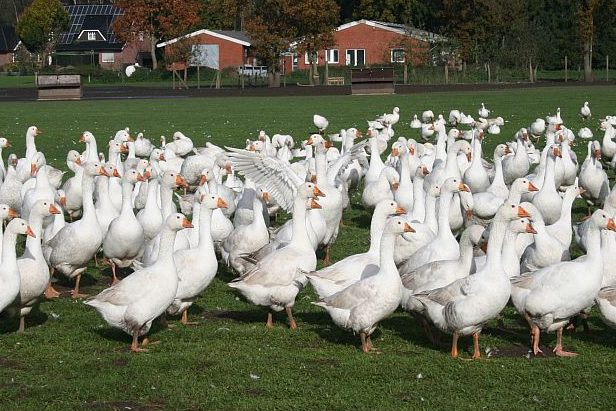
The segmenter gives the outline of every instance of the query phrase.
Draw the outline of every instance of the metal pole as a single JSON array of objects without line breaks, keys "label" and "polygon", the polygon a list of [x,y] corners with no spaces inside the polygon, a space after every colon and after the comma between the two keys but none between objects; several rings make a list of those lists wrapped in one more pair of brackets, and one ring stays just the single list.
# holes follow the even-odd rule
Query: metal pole
[{"label": "metal pole", "polygon": [[567,56],[565,56],[565,82],[569,81],[568,80],[568,63]]}]

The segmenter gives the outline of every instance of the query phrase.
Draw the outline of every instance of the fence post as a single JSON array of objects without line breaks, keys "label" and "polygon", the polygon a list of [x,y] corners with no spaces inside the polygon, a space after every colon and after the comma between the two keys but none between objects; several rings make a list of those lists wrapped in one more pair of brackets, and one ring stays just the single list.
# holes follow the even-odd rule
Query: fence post
[{"label": "fence post", "polygon": [[568,65],[567,56],[565,56],[565,82],[569,81],[568,80]]},{"label": "fence post", "polygon": [[606,81],[609,81],[609,55],[606,55]]},{"label": "fence post", "polygon": [[449,84],[449,80],[448,65],[446,62],[444,66],[445,80],[445,84]]}]

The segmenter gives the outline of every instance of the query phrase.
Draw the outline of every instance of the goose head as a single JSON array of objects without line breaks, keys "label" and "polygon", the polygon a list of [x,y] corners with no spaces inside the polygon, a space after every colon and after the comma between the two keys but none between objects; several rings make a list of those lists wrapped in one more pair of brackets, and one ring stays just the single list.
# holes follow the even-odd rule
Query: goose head
[{"label": "goose head", "polygon": [[113,141],[117,142],[122,143],[130,141],[133,141],[133,138],[130,136],[128,128],[117,131],[113,140]]},{"label": "goose head", "polygon": [[507,155],[512,153],[512,152],[508,145],[504,144],[498,144],[495,149],[494,154],[495,158],[502,158]]},{"label": "goose head", "polygon": [[526,178],[518,178],[512,183],[512,187],[511,188],[516,190],[522,193],[536,192],[538,189],[531,181]]},{"label": "goose head", "polygon": [[81,136],[79,140],[81,142],[87,143],[91,143],[96,140],[95,139],[94,135],[90,132],[89,131],[85,131]]},{"label": "goose head", "polygon": [[407,214],[407,210],[402,207],[398,205],[398,203],[392,200],[381,200],[376,206],[374,211],[374,215],[387,216]]},{"label": "goose head", "polygon": [[425,165],[420,165],[422,166],[418,166],[415,173],[415,177],[418,178],[423,178],[429,174],[429,170],[428,169]]},{"label": "goose head", "polygon": [[6,220],[10,218],[16,218],[18,215],[16,211],[6,204],[0,204],[0,220]]},{"label": "goose head", "polygon": [[[515,219],[524,218],[530,218],[535,222],[535,215],[527,211],[529,203],[525,203],[525,207],[519,204],[507,201],[501,205],[494,218],[503,221],[511,221]],[[533,209],[538,211],[534,206]],[[543,220],[541,217],[541,223]]]},{"label": "goose head", "polygon": [[65,207],[66,205],[66,195],[64,190],[60,189],[58,189],[55,194],[54,199],[55,203],[60,205],[61,207]]},{"label": "goose head", "polygon": [[440,197],[441,193],[441,186],[438,184],[432,184],[428,189],[426,192],[427,195],[435,198]]},{"label": "goose head", "polygon": [[469,142],[465,140],[459,140],[454,143],[453,149],[457,154],[462,153],[466,155],[468,161],[471,161],[472,157],[472,150],[471,146]]},{"label": "goose head", "polygon": [[105,168],[101,163],[97,162],[87,162],[84,167],[84,174],[90,176],[99,176],[97,175],[105,176],[109,176]]},{"label": "goose head", "polygon": [[103,163],[103,167],[107,176],[112,177],[121,178],[121,176],[118,171],[117,167],[114,164],[110,163]]},{"label": "goose head", "polygon": [[164,161],[165,161],[164,151],[158,148],[155,148],[155,150],[154,148],[150,154],[150,158],[149,156],[151,162]]},{"label": "goose head", "polygon": [[52,201],[44,200],[38,200],[32,207],[31,213],[36,213],[43,217],[47,217],[56,214],[60,214],[59,210]]},{"label": "goose head", "polygon": [[7,148],[12,147],[11,143],[4,137],[0,137],[0,148]]},{"label": "goose head", "polygon": [[309,198],[315,199],[318,197],[325,197],[325,194],[319,189],[315,183],[309,182],[305,182],[299,186],[297,193],[298,198],[307,199],[311,199]]},{"label": "goose head", "polygon": [[201,173],[200,182],[201,187],[209,181],[213,181],[214,180],[214,176],[213,171],[209,168],[204,168]]},{"label": "goose head", "polygon": [[219,208],[228,208],[228,204],[224,200],[223,198],[215,194],[202,194],[200,197],[200,201],[201,205],[206,207],[208,209],[213,210]]},{"label": "goose head", "polygon": [[601,229],[605,229],[613,231],[616,231],[616,224],[613,218],[609,216],[607,212],[601,209],[598,209],[592,214],[591,219],[591,223],[597,227]]},{"label": "goose head", "polygon": [[405,218],[401,217],[390,217],[387,221],[384,228],[384,233],[398,234],[409,233],[414,233],[415,231]]},{"label": "goose head", "polygon": [[162,182],[162,186],[169,188],[184,187],[188,187],[187,183],[183,176],[176,172],[172,171],[167,171],[163,173]]},{"label": "goose head", "polygon": [[256,194],[258,198],[262,200],[266,203],[267,203],[270,201],[270,197],[269,192],[265,190],[261,187],[258,187],[256,190]]},{"label": "goose head", "polygon": [[516,219],[510,222],[509,226],[509,230],[515,233],[519,233],[538,234],[532,224],[531,219],[527,218],[519,218],[521,219]]},{"label": "goose head", "polygon": [[381,172],[380,178],[383,179],[382,178],[386,179],[389,184],[392,191],[396,191],[398,189],[400,182],[400,178],[398,172],[392,167],[387,166],[389,167],[384,167],[382,171]]},{"label": "goose head", "polygon": [[81,167],[82,163],[82,162],[80,154],[75,150],[70,150],[67,154],[67,163],[73,163]]},{"label": "goose head", "polygon": [[170,229],[174,231],[178,231],[185,228],[194,228],[190,221],[186,218],[184,214],[180,213],[171,213],[165,221],[165,226]]},{"label": "goose head", "polygon": [[42,134],[42,130],[35,126],[30,126],[27,130],[27,136],[34,137],[38,136]]},{"label": "goose head", "polygon": [[20,218],[15,218],[10,221],[6,228],[6,232],[11,232],[15,234],[23,234],[31,237],[36,238],[36,236],[31,228],[25,220]]},{"label": "goose head", "polygon": [[189,139],[188,137],[181,132],[179,131],[175,131],[172,137],[174,141],[182,140],[186,140]]},{"label": "goose head", "polygon": [[122,178],[122,181],[125,182],[132,184],[136,184],[138,182],[143,181],[145,180],[141,174],[136,170],[134,170],[136,169],[126,170]]},{"label": "goose head", "polygon": [[37,152],[33,157],[31,163],[31,168],[30,172],[32,176],[36,175],[38,171],[39,170],[44,166],[46,165],[46,159],[43,153],[41,152]]},{"label": "goose head", "polygon": [[443,183],[441,190],[444,190],[450,192],[470,192],[470,188],[465,184],[459,178],[455,177],[451,177],[446,179]]},{"label": "goose head", "polygon": [[16,167],[18,164],[18,158],[16,154],[14,153],[12,153],[8,156],[7,161],[10,166]]}]

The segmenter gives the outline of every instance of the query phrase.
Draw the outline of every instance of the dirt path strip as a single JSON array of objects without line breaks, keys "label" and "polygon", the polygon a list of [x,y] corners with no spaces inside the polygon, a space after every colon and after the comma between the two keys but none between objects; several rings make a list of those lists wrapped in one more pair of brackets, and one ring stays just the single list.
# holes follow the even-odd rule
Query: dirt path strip
[{"label": "dirt path strip", "polygon": [[[83,94],[83,100],[132,99],[185,98],[192,97],[237,97],[241,96],[258,97],[351,95],[351,86],[308,87],[290,86],[277,88],[257,87],[241,89],[241,88],[202,89],[174,90],[168,87],[110,86],[84,87]],[[449,92],[482,91],[547,87],[569,87],[592,86],[600,87],[616,84],[616,82],[607,82],[603,81],[591,83],[577,82],[546,82],[531,83],[496,83],[437,85],[396,85],[396,94],[409,94],[435,92]],[[23,101],[36,101],[37,93],[35,88],[0,88],[0,102]]]}]

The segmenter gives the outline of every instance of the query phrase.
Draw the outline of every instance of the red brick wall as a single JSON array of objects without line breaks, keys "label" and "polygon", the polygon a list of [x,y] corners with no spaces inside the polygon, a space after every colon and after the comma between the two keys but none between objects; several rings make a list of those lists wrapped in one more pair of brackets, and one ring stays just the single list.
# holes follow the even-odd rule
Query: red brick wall
[{"label": "red brick wall", "polygon": [[134,41],[126,44],[124,48],[121,52],[114,54],[114,63],[104,63],[102,60],[102,53],[99,53],[99,63],[101,68],[118,70],[127,65],[134,64],[137,60],[138,53],[143,52],[150,52],[150,42],[147,38],[142,41]]},{"label": "red brick wall", "polygon": [[1,67],[6,64],[11,63],[12,63],[12,59],[13,55],[12,53],[8,53],[4,54],[0,54],[0,67]]},{"label": "red brick wall", "polygon": [[[334,33],[334,38],[336,45],[330,48],[339,50],[339,63],[330,63],[330,66],[344,66],[346,63],[346,49],[365,49],[365,61],[366,65],[384,64],[391,64],[391,49],[398,48],[404,48],[399,45],[410,42],[412,43],[412,49],[418,49],[415,57],[406,55],[407,61],[412,58],[415,63],[423,62],[426,58],[421,50],[426,50],[428,44],[401,34],[380,28],[374,27],[361,23],[349,28]],[[298,56],[298,69],[302,70],[307,68],[304,55]],[[325,51],[319,51],[319,65],[324,65]],[[285,62],[286,70],[290,71],[290,58],[285,58]]]},{"label": "red brick wall", "polygon": [[[213,36],[206,34],[202,34],[191,39],[192,44],[214,45],[215,44],[219,46],[219,67],[221,70],[228,67],[238,67],[244,65],[244,46],[240,44]],[[169,45],[166,49],[174,46],[173,45]]]}]

